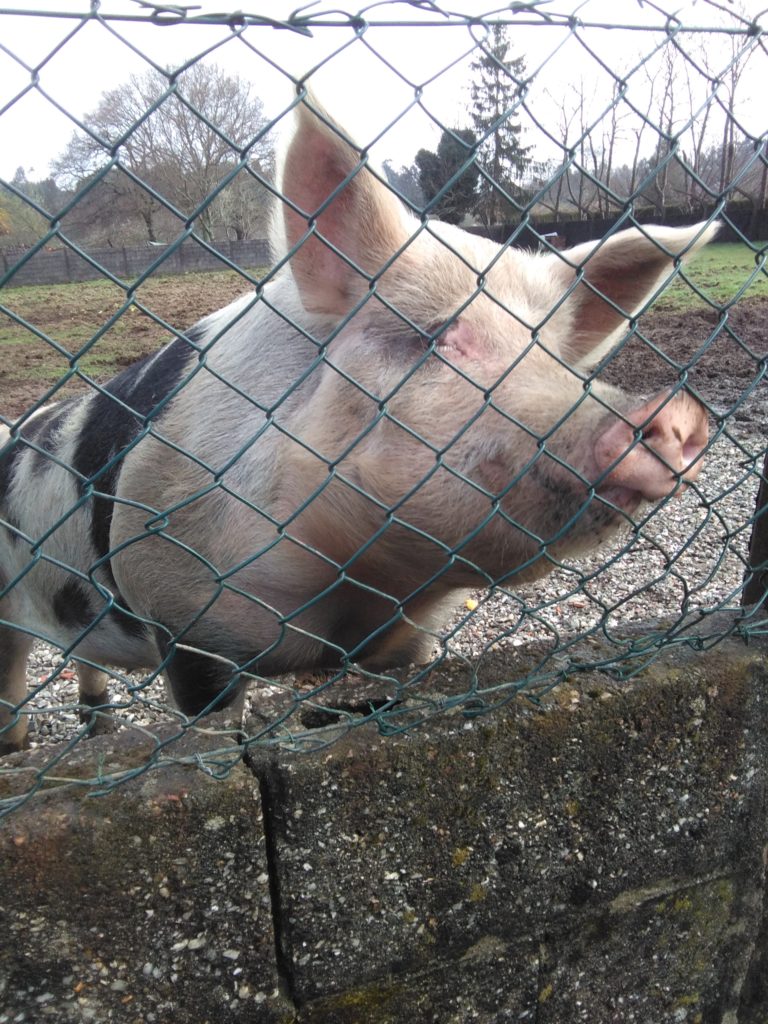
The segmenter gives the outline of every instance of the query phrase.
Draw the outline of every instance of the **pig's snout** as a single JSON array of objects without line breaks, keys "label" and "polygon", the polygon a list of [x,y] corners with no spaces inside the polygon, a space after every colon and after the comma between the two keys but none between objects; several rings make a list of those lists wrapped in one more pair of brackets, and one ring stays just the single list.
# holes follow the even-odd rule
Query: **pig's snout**
[{"label": "pig's snout", "polygon": [[658,500],[697,478],[701,465],[701,455],[708,441],[708,423],[705,408],[688,393],[680,392],[670,400],[668,392],[664,392],[619,418],[599,437],[595,445],[595,456],[599,471],[607,474],[599,485],[600,491],[612,501],[617,496],[619,505],[635,504],[641,498],[651,501]]}]

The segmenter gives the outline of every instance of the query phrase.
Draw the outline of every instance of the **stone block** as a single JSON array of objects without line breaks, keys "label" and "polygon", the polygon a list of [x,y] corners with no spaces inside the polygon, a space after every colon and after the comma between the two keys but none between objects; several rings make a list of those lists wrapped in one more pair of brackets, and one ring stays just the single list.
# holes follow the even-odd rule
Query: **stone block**
[{"label": "stone block", "polygon": [[[703,658],[692,651],[678,651],[655,662],[629,682],[618,683],[596,674],[558,688],[546,708],[526,710],[522,701],[483,719],[441,716],[409,735],[381,738],[365,726],[319,753],[257,764],[273,808],[271,831],[280,904],[277,917],[281,954],[297,1003],[442,969],[485,940],[543,942],[547,935],[576,935],[595,920],[616,919],[615,903],[640,890],[661,891],[673,903],[700,887],[738,877],[762,886],[765,833],[766,700],[768,679],[762,654],[735,642],[721,645]],[[628,924],[623,952],[615,958],[616,983],[623,980],[635,924]],[[553,978],[566,952],[555,941],[546,953]],[[731,955],[722,943],[716,950],[730,979]],[[702,956],[714,955],[710,933],[702,937]],[[751,910],[743,925],[753,938],[758,926]],[[733,899],[751,907],[755,894],[738,891]]]},{"label": "stone block", "polygon": [[[167,727],[155,737],[132,733],[95,738],[74,747],[14,757],[26,774],[6,776],[6,790],[28,784],[36,768],[57,758],[56,769],[49,768],[47,786],[3,819],[0,829],[0,1022],[120,1022],[124,1024],[226,1024],[240,1020],[285,1021],[275,960],[270,889],[258,784],[241,764],[217,780],[186,761],[213,743],[226,749],[226,741],[193,734],[173,745],[173,756],[161,767],[148,770],[99,797],[75,780],[95,778],[101,764],[131,772],[149,761],[174,727]],[[229,740],[230,763],[237,763],[237,751]]]}]

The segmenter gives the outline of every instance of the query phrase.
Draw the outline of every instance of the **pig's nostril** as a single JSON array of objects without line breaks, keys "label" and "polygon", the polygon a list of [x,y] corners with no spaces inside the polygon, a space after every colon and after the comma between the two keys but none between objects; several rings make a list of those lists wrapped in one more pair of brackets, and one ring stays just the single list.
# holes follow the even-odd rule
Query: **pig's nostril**
[{"label": "pig's nostril", "polygon": [[597,441],[595,451],[598,468],[608,471],[603,483],[610,487],[620,486],[636,492],[647,500],[657,500],[682,490],[698,476],[702,461],[701,456],[707,442],[707,423],[703,408],[688,398],[664,401],[664,396],[659,396],[613,423]]}]

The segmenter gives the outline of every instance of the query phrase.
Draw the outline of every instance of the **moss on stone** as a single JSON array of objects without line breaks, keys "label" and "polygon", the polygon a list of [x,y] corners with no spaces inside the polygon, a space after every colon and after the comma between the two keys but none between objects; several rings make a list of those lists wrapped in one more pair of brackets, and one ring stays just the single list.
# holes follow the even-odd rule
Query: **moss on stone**
[{"label": "moss on stone", "polygon": [[469,858],[470,854],[470,849],[465,847],[455,848],[451,862],[453,867],[456,868],[463,866]]}]

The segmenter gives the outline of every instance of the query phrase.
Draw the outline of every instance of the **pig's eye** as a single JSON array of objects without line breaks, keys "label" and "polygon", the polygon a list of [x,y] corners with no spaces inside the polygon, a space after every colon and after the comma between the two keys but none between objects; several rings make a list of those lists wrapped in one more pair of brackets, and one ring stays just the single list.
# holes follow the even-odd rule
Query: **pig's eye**
[{"label": "pig's eye", "polygon": [[475,331],[471,325],[462,319],[455,319],[436,337],[436,351],[453,362],[477,359],[480,355],[480,347]]},{"label": "pig's eye", "polygon": [[437,322],[425,328],[421,337],[426,347],[433,345],[437,349],[444,347],[446,336],[457,321],[451,321],[450,323],[442,322]]}]

